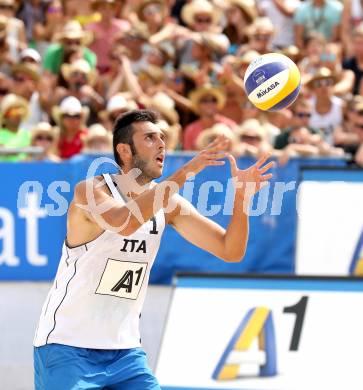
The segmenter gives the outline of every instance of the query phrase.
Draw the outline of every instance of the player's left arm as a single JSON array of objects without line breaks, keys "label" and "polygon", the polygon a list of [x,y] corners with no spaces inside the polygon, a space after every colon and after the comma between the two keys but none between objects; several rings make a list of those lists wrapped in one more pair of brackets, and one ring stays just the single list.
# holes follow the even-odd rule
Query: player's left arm
[{"label": "player's left arm", "polygon": [[273,175],[266,172],[273,166],[273,162],[266,164],[265,163],[269,155],[266,155],[261,158],[253,165],[245,170],[238,169],[234,156],[229,155],[232,177],[234,178],[235,188],[234,209],[227,229],[225,229],[213,221],[200,214],[188,201],[179,195],[174,196],[174,202],[176,202],[176,206],[173,211],[167,214],[167,221],[187,240],[198,247],[209,252],[227,262],[240,262],[244,256],[246,250],[249,232],[248,214],[247,213],[250,201],[254,194],[258,192],[267,182]]}]

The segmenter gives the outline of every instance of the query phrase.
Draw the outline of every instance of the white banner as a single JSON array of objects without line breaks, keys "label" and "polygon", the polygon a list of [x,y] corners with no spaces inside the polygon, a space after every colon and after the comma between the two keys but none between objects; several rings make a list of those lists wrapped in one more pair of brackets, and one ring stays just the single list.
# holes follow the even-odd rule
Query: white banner
[{"label": "white banner", "polygon": [[353,259],[353,255],[358,243],[363,227],[363,182],[342,182],[336,181],[330,182],[304,181],[300,186],[298,200],[298,219],[296,261],[296,273],[300,275],[349,275],[349,270]]},{"label": "white banner", "polygon": [[182,278],[181,287],[176,288],[170,310],[156,371],[157,378],[164,389],[215,389],[282,390],[333,389],[362,390],[361,363],[363,359],[363,339],[361,335],[363,327],[363,312],[361,308],[363,296],[363,283],[358,281],[263,279],[234,279]]}]

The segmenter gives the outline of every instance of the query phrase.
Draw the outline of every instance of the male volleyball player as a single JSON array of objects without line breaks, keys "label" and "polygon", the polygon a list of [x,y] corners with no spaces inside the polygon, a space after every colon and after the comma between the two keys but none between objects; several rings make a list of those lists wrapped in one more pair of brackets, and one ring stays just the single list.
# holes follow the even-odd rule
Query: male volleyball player
[{"label": "male volleyball player", "polygon": [[[150,270],[158,250],[162,233],[166,224],[170,224],[185,238],[195,245],[228,262],[239,262],[245,253],[248,235],[248,217],[244,211],[244,201],[253,194],[246,194],[246,182],[256,182],[255,192],[273,176],[266,173],[274,163],[264,164],[267,156],[246,170],[239,170],[233,157],[223,152],[227,142],[222,138],[218,138],[165,181],[155,184],[152,180],[161,176],[165,157],[164,135],[157,125],[157,115],[151,111],[137,110],[125,114],[116,121],[113,138],[113,145],[116,162],[122,167],[121,174],[92,178],[78,184],[68,213],[67,234],[56,278],[43,307],[34,342],[35,390],[115,389],[130,390],[156,390],[160,388],[156,379],[147,365],[146,356],[140,345],[139,318],[146,292]],[[220,160],[226,156],[230,159],[232,177],[236,185],[233,214],[226,230],[200,214],[192,205],[176,192],[184,184],[189,175],[195,175],[208,166],[218,166],[225,163]],[[130,174],[133,168],[138,168],[141,174],[134,183]]]}]

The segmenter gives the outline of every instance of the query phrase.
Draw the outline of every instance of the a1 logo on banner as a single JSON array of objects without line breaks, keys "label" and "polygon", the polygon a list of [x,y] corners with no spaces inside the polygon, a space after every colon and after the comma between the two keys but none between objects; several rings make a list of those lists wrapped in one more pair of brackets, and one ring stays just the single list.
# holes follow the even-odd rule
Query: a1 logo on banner
[{"label": "a1 logo on banner", "polygon": [[[211,377],[215,380],[227,380],[236,379],[242,377],[244,366],[254,364],[259,367],[258,376],[263,377],[269,377],[278,375],[277,364],[276,334],[272,310],[266,307],[255,307],[250,309],[244,317],[230,340],[221,357]],[[308,296],[303,296],[295,305],[282,308],[284,313],[296,314],[296,318],[291,339],[289,350],[294,351],[298,350],[308,299]],[[258,348],[257,351],[253,349],[253,344],[257,341]]]},{"label": "a1 logo on banner", "polygon": [[96,291],[96,294],[117,296],[116,297],[136,300],[138,296],[144,280],[148,264],[139,262],[129,262],[112,259],[108,259],[107,263],[98,287]]}]

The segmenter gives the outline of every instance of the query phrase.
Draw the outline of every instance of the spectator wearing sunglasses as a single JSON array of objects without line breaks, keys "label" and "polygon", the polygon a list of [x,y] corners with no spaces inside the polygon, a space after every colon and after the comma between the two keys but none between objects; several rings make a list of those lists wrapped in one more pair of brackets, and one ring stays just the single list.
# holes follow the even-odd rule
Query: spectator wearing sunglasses
[{"label": "spectator wearing sunglasses", "polygon": [[222,110],[225,104],[226,98],[224,91],[217,87],[206,84],[191,92],[190,98],[194,112],[199,116],[199,119],[189,124],[184,130],[183,143],[183,150],[196,150],[196,140],[199,134],[204,130],[212,127],[218,123],[222,123],[228,126],[232,129],[236,128],[236,123],[230,119],[218,113]]},{"label": "spectator wearing sunglasses", "polygon": [[97,75],[96,71],[90,67],[89,63],[83,59],[79,59],[70,64],[63,64],[61,70],[62,75],[66,83],[66,87],[57,87],[54,96],[54,103],[58,102],[66,96],[74,96],[81,102],[83,106],[87,106],[89,109],[89,124],[95,123],[97,120],[97,115],[98,111],[103,109],[105,102],[102,96],[99,95],[94,88]]},{"label": "spectator wearing sunglasses", "polygon": [[55,106],[53,109],[53,118],[60,130],[58,146],[59,156],[63,159],[67,159],[80,153],[83,147],[83,139],[89,130],[85,126],[89,112],[87,107],[83,107],[78,99],[72,96],[64,98],[59,106]]},{"label": "spectator wearing sunglasses", "polygon": [[282,129],[281,134],[276,137],[274,145],[275,149],[279,150],[284,148],[290,143],[291,139],[291,133],[297,128],[306,128],[311,134],[315,134],[322,135],[319,129],[310,126],[309,123],[311,119],[313,109],[311,100],[301,97],[291,106],[292,113],[291,124],[288,128]]},{"label": "spectator wearing sunglasses", "polygon": [[26,159],[29,161],[39,161],[60,162],[61,160],[57,154],[58,133],[57,129],[53,127],[47,122],[39,122],[31,131],[31,146],[41,148],[42,152]]},{"label": "spectator wearing sunglasses", "polygon": [[[92,33],[88,31],[84,31],[79,23],[73,20],[66,23],[63,27],[62,31],[54,36],[55,43],[51,44],[47,49],[44,55],[43,67],[44,67],[46,75],[51,76],[57,76],[60,74],[61,68],[65,58],[69,57],[69,53],[81,50],[83,54],[83,58],[87,61],[93,70],[96,66],[97,57],[94,52],[87,47],[92,41]],[[54,83],[56,81],[56,77],[51,77]]]},{"label": "spectator wearing sunglasses", "polygon": [[260,54],[264,54],[268,53],[272,51],[272,40],[275,32],[275,28],[269,18],[265,17],[258,17],[249,28],[247,32],[249,37],[249,42],[247,45],[243,45],[238,52],[238,54],[242,54],[248,50],[252,50],[256,51]]},{"label": "spectator wearing sunglasses", "polygon": [[49,103],[51,91],[46,82],[41,80],[41,70],[39,65],[34,63],[27,62],[23,63],[18,63],[12,67],[13,92],[27,100],[29,107],[29,114],[26,119],[22,122],[22,126],[24,129],[31,130],[37,123],[48,119],[47,110]]},{"label": "spectator wearing sunglasses", "polygon": [[268,140],[268,133],[262,124],[256,119],[248,119],[241,124],[236,130],[236,136],[237,140],[234,149],[234,154],[237,156],[252,156],[258,158],[262,155],[268,152],[272,152],[272,147]]},{"label": "spectator wearing sunglasses", "polygon": [[352,70],[347,69],[343,69],[342,64],[342,49],[341,44],[335,43],[327,43],[319,57],[319,66],[328,68],[331,72],[335,74],[336,78],[336,82],[334,86],[334,95],[343,97],[352,93],[354,84],[354,74]]},{"label": "spectator wearing sunglasses", "polygon": [[336,77],[328,68],[320,68],[310,78],[306,85],[311,92],[312,96],[311,100],[312,104],[312,115],[308,124],[313,127],[318,128],[323,132],[324,139],[329,145],[333,145],[334,141],[333,138],[333,134],[336,128],[342,126],[343,120],[344,101],[333,94]]}]

